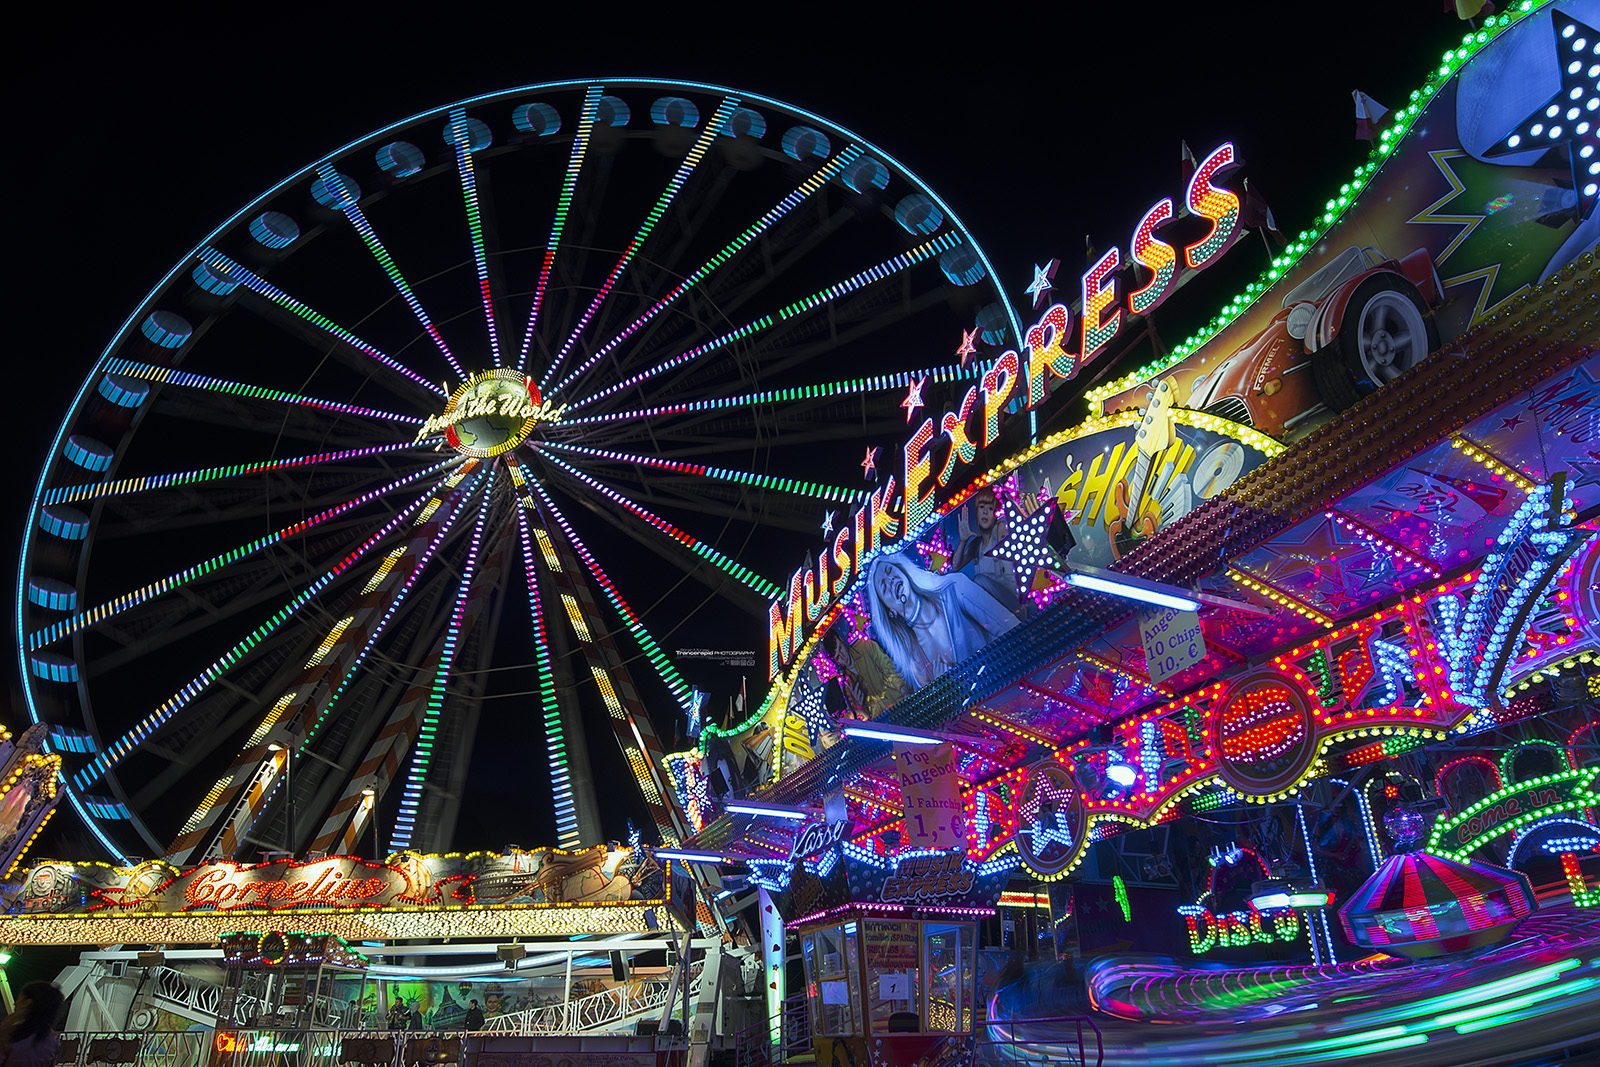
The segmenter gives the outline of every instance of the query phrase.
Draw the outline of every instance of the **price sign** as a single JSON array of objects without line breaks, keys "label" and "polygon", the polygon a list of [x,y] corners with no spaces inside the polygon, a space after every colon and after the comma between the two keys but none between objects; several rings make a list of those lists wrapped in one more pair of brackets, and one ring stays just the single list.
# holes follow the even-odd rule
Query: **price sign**
[{"label": "price sign", "polygon": [[1201,661],[1207,653],[1201,625],[1196,612],[1169,609],[1145,613],[1140,616],[1140,626],[1148,672],[1153,683],[1159,683]]}]

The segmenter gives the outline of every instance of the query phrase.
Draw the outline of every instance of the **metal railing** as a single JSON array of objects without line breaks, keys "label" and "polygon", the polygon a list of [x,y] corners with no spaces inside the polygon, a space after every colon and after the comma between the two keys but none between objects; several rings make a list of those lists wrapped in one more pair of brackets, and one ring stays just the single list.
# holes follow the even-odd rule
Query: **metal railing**
[{"label": "metal railing", "polygon": [[[661,1012],[667,1008],[669,997],[676,999],[683,997],[681,988],[674,992],[670,975],[645,979],[635,979],[609,989],[565,1003],[532,1008],[487,1019],[479,1033],[503,1035],[533,1035],[589,1033],[639,1017]],[[698,966],[691,971],[689,995],[692,1000],[697,991],[700,970]]]},{"label": "metal railing", "polygon": [[[1066,1064],[1075,1067],[1091,1067],[1086,1054],[1092,1044],[1095,1053],[1094,1067],[1101,1067],[1104,1055],[1102,1034],[1093,1019],[1087,1016],[1053,1016],[1022,1020],[992,1021],[977,1028],[976,1062],[984,1067],[1021,1067],[1028,1064]],[[1018,1031],[1042,1026],[1058,1032],[1049,1037],[1026,1038],[1018,1036]],[[1065,1032],[1071,1027],[1071,1037]]]},{"label": "metal railing", "polygon": [[808,1010],[804,993],[784,999],[778,1020],[764,1019],[747,1027],[737,1035],[735,1042],[735,1055],[736,1067],[766,1067],[785,1062],[795,1056],[809,1054],[812,1049]]}]

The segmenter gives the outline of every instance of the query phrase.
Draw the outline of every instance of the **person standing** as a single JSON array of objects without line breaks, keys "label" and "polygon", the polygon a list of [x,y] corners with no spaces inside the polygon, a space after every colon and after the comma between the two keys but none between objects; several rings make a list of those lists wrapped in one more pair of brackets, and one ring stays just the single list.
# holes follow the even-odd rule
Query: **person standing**
[{"label": "person standing", "polygon": [[481,1029],[485,1022],[485,1016],[476,999],[471,999],[466,1013],[465,1028],[469,1031],[476,1031]]},{"label": "person standing", "polygon": [[15,1003],[15,1010],[0,1023],[0,1049],[3,1053],[3,1067],[54,1067],[61,1041],[52,1028],[65,998],[59,988],[49,982],[36,981],[25,985]]},{"label": "person standing", "polygon": [[420,1001],[413,1003],[410,1014],[410,1024],[409,1029],[417,1031],[421,1031],[426,1029],[426,1023],[424,1015],[420,1008]]},{"label": "person standing", "polygon": [[410,1011],[403,998],[398,998],[390,1010],[388,1018],[388,1025],[390,1030],[400,1031],[408,1029],[410,1021]]}]

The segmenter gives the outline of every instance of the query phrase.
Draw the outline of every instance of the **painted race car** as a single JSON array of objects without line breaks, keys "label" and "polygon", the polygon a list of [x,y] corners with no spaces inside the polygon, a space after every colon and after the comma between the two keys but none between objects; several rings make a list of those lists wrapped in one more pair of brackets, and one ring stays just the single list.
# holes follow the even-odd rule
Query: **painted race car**
[{"label": "painted race car", "polygon": [[[1182,366],[1167,371],[1187,393],[1180,406],[1215,414],[1274,435],[1286,434],[1324,407],[1340,412],[1424,359],[1440,343],[1432,312],[1442,301],[1442,287],[1429,251],[1422,247],[1397,260],[1386,258],[1377,248],[1352,246],[1334,256],[1286,295],[1269,324],[1218,363]],[[1106,411],[1139,404],[1149,387],[1139,386],[1107,400]],[[1185,384],[1184,369],[1197,375]]]}]

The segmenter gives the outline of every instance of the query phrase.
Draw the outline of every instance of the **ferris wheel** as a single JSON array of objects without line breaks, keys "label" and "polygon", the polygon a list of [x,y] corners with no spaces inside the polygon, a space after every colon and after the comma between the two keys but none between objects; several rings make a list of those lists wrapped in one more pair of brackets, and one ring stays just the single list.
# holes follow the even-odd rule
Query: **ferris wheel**
[{"label": "ferris wheel", "polygon": [[[268,851],[350,852],[369,830],[393,850],[451,848],[474,757],[502,745],[510,716],[539,737],[521,752],[528,801],[564,848],[601,838],[588,757],[608,723],[664,842],[680,836],[656,724],[693,711],[697,697],[670,655],[670,639],[692,618],[739,616],[760,636],[780,575],[758,573],[765,537],[813,543],[821,516],[862,494],[862,443],[900,436],[908,386],[975,381],[982,361],[962,361],[957,346],[1016,344],[1017,322],[982,251],[944,202],[885,152],[818,116],[756,95],[698,83],[635,80],[558,82],[469,99],[416,116],[355,141],[279,183],[206,237],[159,282],[90,370],[63,421],[31,504],[18,578],[17,631],[29,714],[49,725],[71,803],[113,854],[189,862]],[[487,702],[503,669],[537,680],[519,700]]]}]

